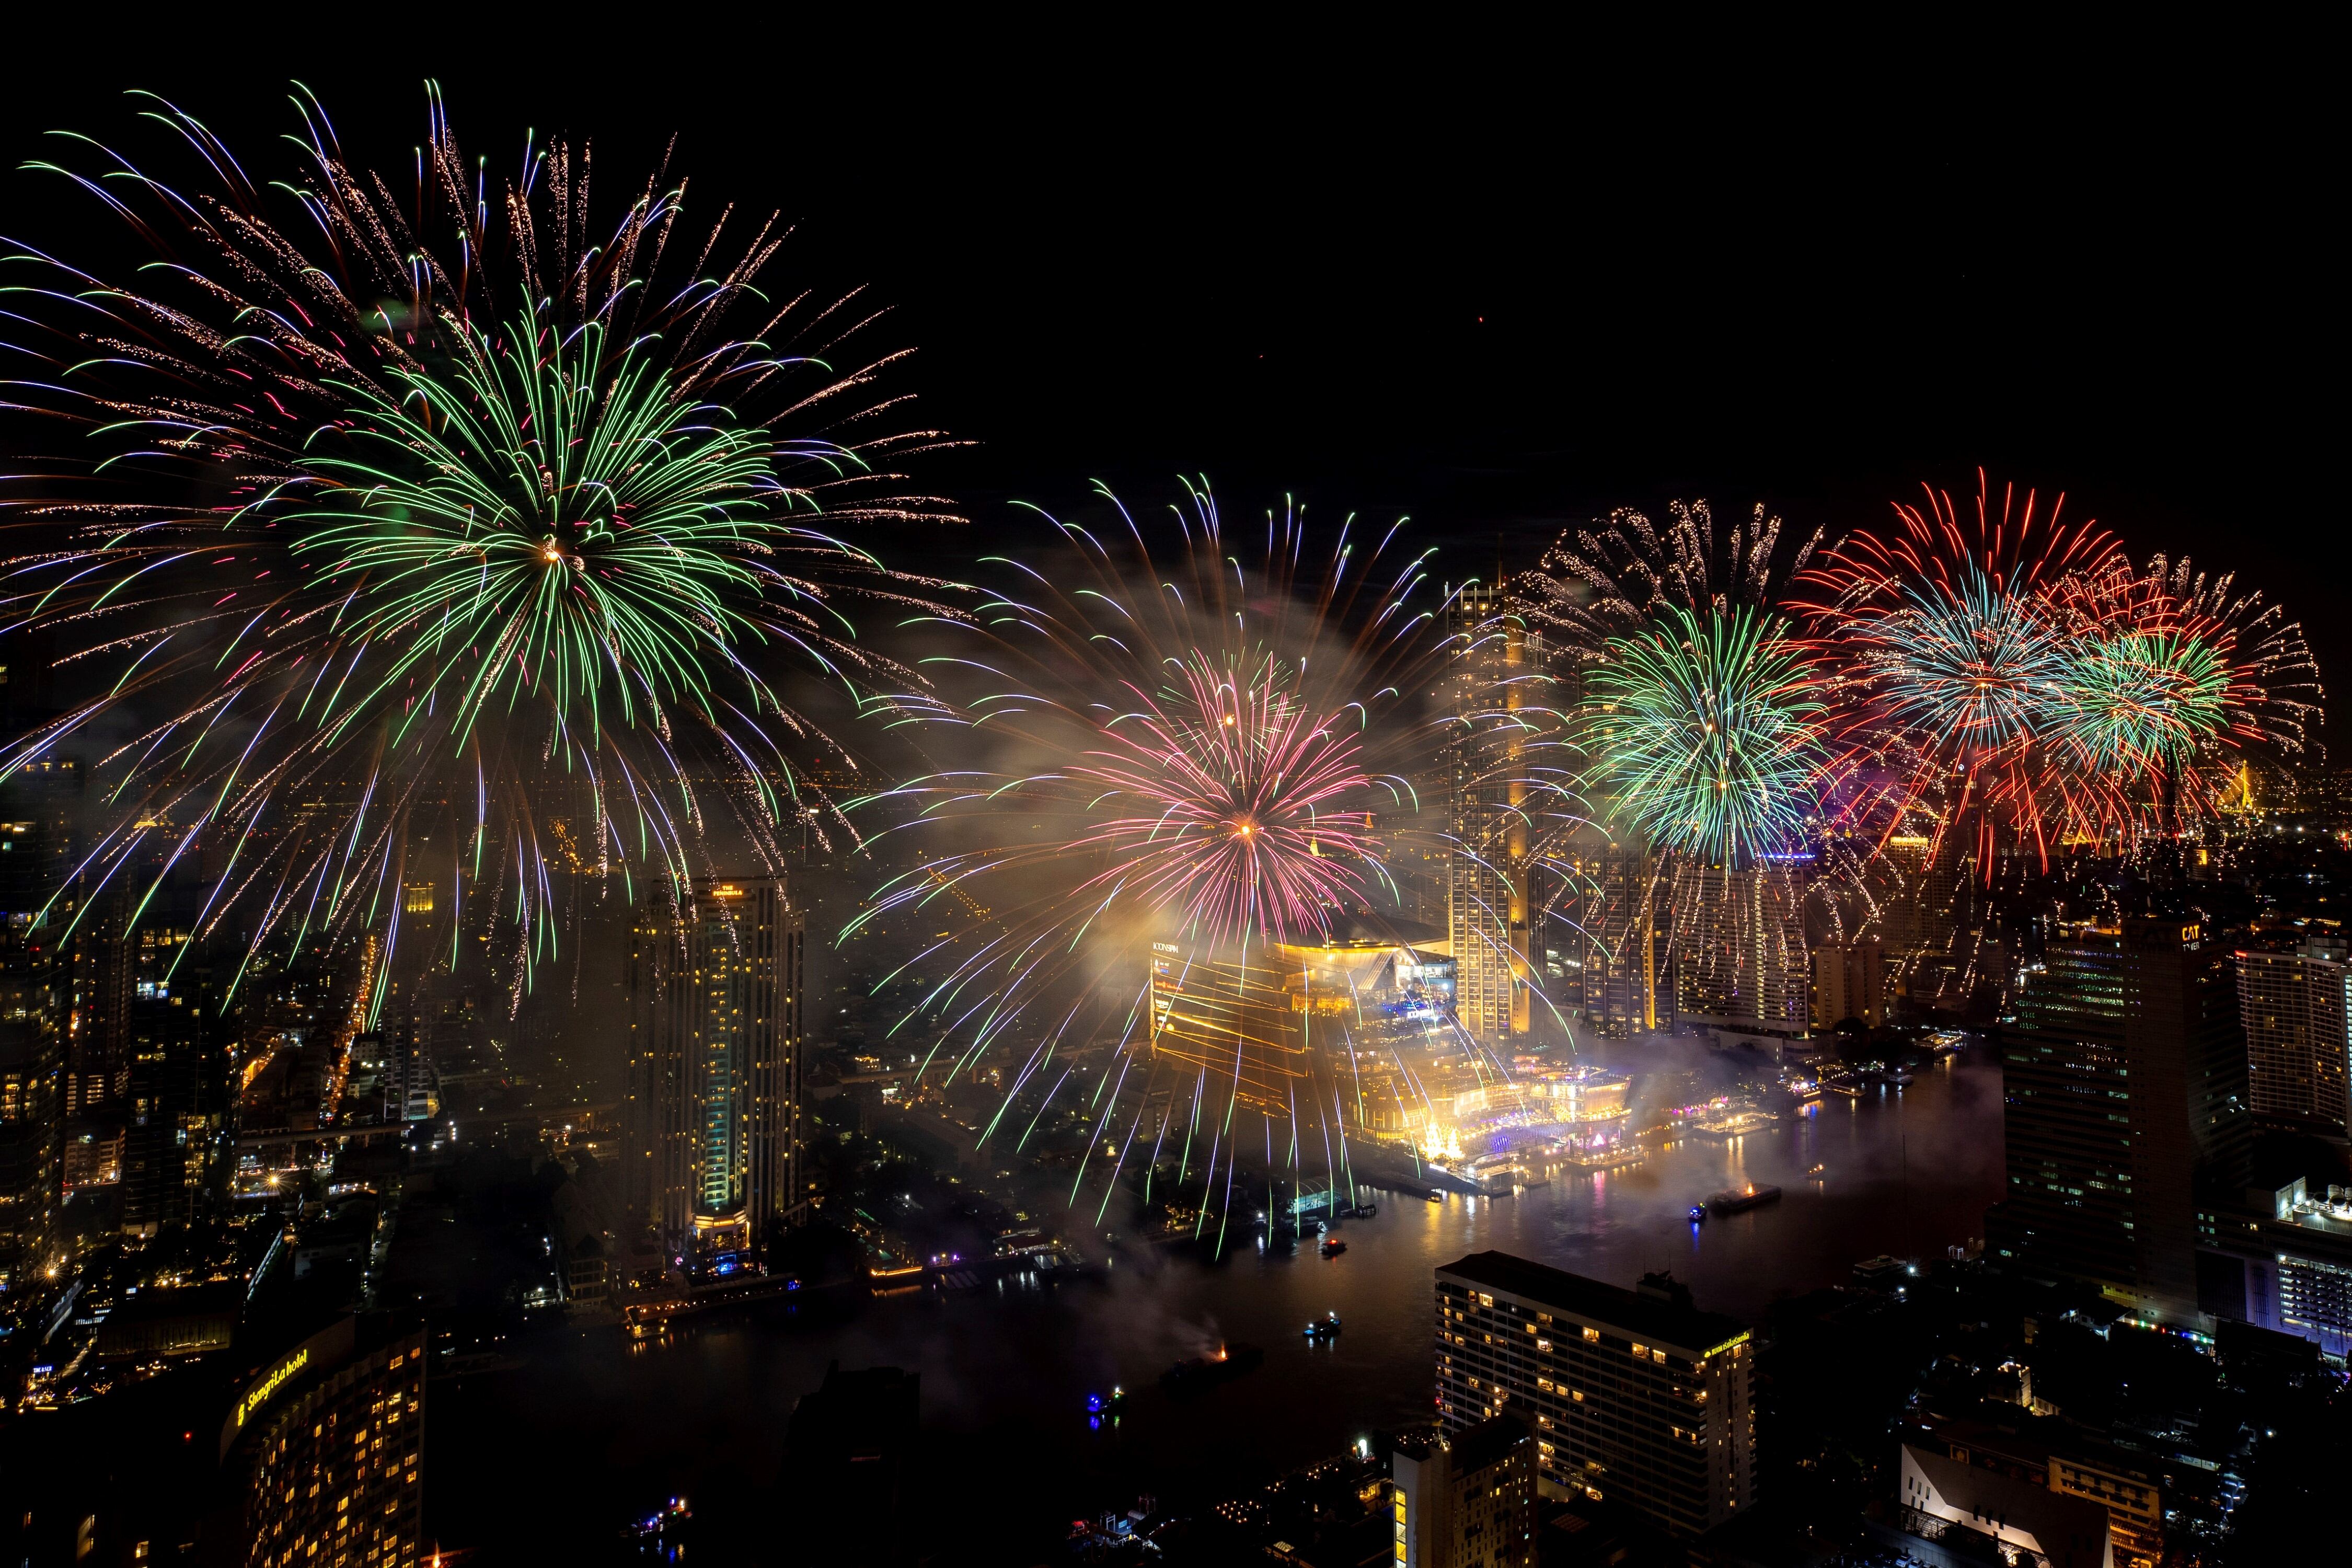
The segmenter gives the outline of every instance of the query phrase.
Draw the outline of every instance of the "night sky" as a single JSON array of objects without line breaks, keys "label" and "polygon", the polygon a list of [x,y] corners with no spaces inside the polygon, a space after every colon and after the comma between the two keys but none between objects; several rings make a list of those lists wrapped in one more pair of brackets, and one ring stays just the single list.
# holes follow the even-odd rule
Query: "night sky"
[{"label": "night sky", "polygon": [[14,171],[58,126],[137,142],[121,86],[150,86],[190,109],[274,174],[294,169],[287,75],[319,89],[355,158],[403,168],[423,127],[423,76],[440,79],[467,150],[510,166],[524,127],[593,135],[605,197],[617,202],[674,131],[698,203],[781,207],[800,225],[784,271],[818,288],[867,284],[919,355],[900,380],[933,422],[976,444],[923,470],[985,531],[1006,521],[1009,499],[1073,503],[1095,477],[1145,502],[1171,494],[1178,472],[1207,472],[1234,515],[1295,492],[1317,513],[1410,514],[1463,574],[1528,565],[1559,525],[1619,505],[1706,494],[1723,510],[1762,499],[1800,525],[1875,522],[1926,479],[1961,490],[1980,464],[2121,530],[2137,556],[2179,549],[2288,600],[2331,678],[2352,661],[2352,619],[2339,615],[2342,309],[2332,230],[2342,172],[2317,104],[2292,78],[2294,48],[2257,69],[2181,38],[2163,58],[1992,48],[1853,70],[1824,52],[1804,76],[1617,73],[1594,54],[1489,39],[1474,49],[1329,56],[1300,38],[1230,54],[1126,45],[1087,68],[1062,56],[1085,39],[949,41],[900,58],[912,23],[848,41],[715,37],[741,79],[709,80],[662,35],[553,69],[503,47],[455,51],[390,42],[365,55],[191,66],[167,50],[47,64],[0,108],[5,232],[59,244],[105,230],[52,179]]}]

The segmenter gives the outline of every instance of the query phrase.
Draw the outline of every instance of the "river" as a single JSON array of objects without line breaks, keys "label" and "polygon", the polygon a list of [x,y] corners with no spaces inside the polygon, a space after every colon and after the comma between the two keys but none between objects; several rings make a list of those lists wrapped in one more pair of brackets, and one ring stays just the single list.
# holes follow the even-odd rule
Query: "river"
[{"label": "river", "polygon": [[[535,1345],[520,1371],[435,1384],[427,1415],[427,1531],[446,1544],[478,1547],[474,1563],[604,1560],[629,1510],[683,1493],[696,1509],[702,1562],[782,1562],[777,1500],[785,1424],[796,1398],[821,1382],[826,1366],[901,1365],[922,1374],[920,1515],[939,1530],[944,1561],[1045,1562],[1057,1521],[1131,1502],[1137,1494],[1216,1496],[1347,1447],[1371,1430],[1427,1419],[1432,1404],[1432,1270],[1467,1253],[1496,1248],[1628,1287],[1644,1271],[1670,1268],[1704,1308],[1754,1321],[1775,1298],[1844,1280],[1853,1262],[1882,1252],[1928,1256],[1977,1234],[2003,1181],[2000,1069],[1980,1048],[1922,1069],[1912,1087],[1824,1100],[1803,1113],[1729,1143],[1686,1140],[1614,1173],[1564,1173],[1516,1197],[1427,1202],[1381,1193],[1378,1217],[1345,1224],[1343,1257],[1245,1246],[1218,1262],[1144,1250],[1117,1253],[1099,1280],[1046,1287],[1013,1281],[700,1325],[665,1342],[629,1345],[614,1331],[571,1331]],[[1194,1400],[1171,1400],[1156,1384],[1169,1363],[1229,1339],[1265,1346],[1265,1366]],[[1694,1226],[1685,1211],[1707,1194],[1747,1180],[1783,1187],[1780,1203]],[[1090,1426],[1085,1396],[1118,1382],[1129,1392],[1116,1420]],[[1328,1346],[1307,1344],[1302,1323],[1336,1310],[1345,1331]]]}]

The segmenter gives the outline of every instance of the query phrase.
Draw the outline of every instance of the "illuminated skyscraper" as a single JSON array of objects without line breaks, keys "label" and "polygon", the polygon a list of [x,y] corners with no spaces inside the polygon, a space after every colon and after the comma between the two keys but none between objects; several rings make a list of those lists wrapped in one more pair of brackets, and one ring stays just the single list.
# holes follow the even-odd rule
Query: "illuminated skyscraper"
[{"label": "illuminated skyscraper", "polygon": [[2312,939],[2289,952],[2241,952],[2237,954],[2239,1009],[2247,1041],[2252,1113],[2258,1119],[2342,1139],[2347,1131],[2347,1076],[2352,1076],[2352,1058],[2347,1058],[2347,1018],[2352,1016],[2352,949],[2339,940]]},{"label": "illuminated skyscraper", "polygon": [[1545,640],[1497,588],[1474,584],[1457,589],[1448,614],[1455,650],[1447,674],[1448,700],[1463,737],[1449,748],[1449,830],[1455,845],[1449,868],[1448,934],[1455,963],[1455,1017],[1480,1045],[1497,1047],[1528,1032],[1538,958],[1524,750],[1529,734],[1517,717],[1547,706]]},{"label": "illuminated skyscraper", "polygon": [[1801,923],[1801,888],[1796,871],[1777,863],[1742,869],[1704,865],[1681,868],[1674,898],[1675,1008],[1678,1015],[1802,1031],[1811,1020],[1811,964]]},{"label": "illuminated skyscraper", "polygon": [[39,1018],[0,1019],[0,1290],[16,1292],[40,1275],[53,1252],[62,1194],[62,1054],[58,1037]]},{"label": "illuminated skyscraper", "polygon": [[628,1093],[630,1208],[673,1252],[764,1244],[777,1230],[803,1217],[799,1162],[802,1133],[800,1091],[804,1004],[804,917],[792,906],[781,878],[697,881],[682,911],[651,911],[640,922],[630,971],[632,1011]]},{"label": "illuminated skyscraper", "polygon": [[1568,869],[1553,900],[1554,921],[1549,940],[1560,944],[1568,967],[1561,979],[1560,1002],[1579,1012],[1588,1028],[1603,1037],[1620,1039],[1672,1024],[1674,1003],[1664,945],[1666,895],[1661,862],[1647,851],[1636,830],[1624,829],[1612,837],[1596,826],[1573,837],[1563,855]]}]

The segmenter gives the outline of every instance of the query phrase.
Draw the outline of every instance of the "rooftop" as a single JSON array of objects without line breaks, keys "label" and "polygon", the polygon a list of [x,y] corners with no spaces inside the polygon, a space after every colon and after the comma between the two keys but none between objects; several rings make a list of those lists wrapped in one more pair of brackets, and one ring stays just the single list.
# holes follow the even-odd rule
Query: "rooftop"
[{"label": "rooftop", "polygon": [[1489,1468],[1506,1459],[1515,1449],[1532,1443],[1532,1432],[1526,1423],[1512,1415],[1497,1415],[1465,1430],[1453,1439],[1453,1468],[1455,1475],[1466,1474]]},{"label": "rooftop", "polygon": [[1629,1331],[1644,1340],[1677,1346],[1702,1355],[1746,1332],[1744,1326],[1727,1316],[1697,1310],[1673,1299],[1635,1292],[1502,1252],[1490,1251],[1471,1255],[1441,1268],[1438,1272],[1466,1283],[1499,1290]]}]

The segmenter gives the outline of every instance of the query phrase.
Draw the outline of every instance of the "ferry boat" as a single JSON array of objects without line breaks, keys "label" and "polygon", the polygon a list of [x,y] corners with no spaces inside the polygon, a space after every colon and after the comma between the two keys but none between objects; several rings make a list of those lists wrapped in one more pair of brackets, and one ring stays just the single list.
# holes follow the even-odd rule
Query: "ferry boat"
[{"label": "ferry boat", "polygon": [[1781,1196],[1781,1189],[1776,1185],[1749,1184],[1744,1187],[1727,1189],[1711,1195],[1706,1205],[1717,1214],[1736,1214],[1778,1201]]},{"label": "ferry boat", "polygon": [[1341,1321],[1337,1311],[1330,1311],[1324,1320],[1309,1320],[1304,1330],[1305,1337],[1311,1341],[1325,1340],[1337,1336],[1341,1331]]},{"label": "ferry boat", "polygon": [[1213,1355],[1188,1358],[1178,1362],[1160,1376],[1163,1387],[1174,1394],[1200,1393],[1253,1371],[1264,1363],[1263,1349],[1244,1342],[1221,1346]]}]

